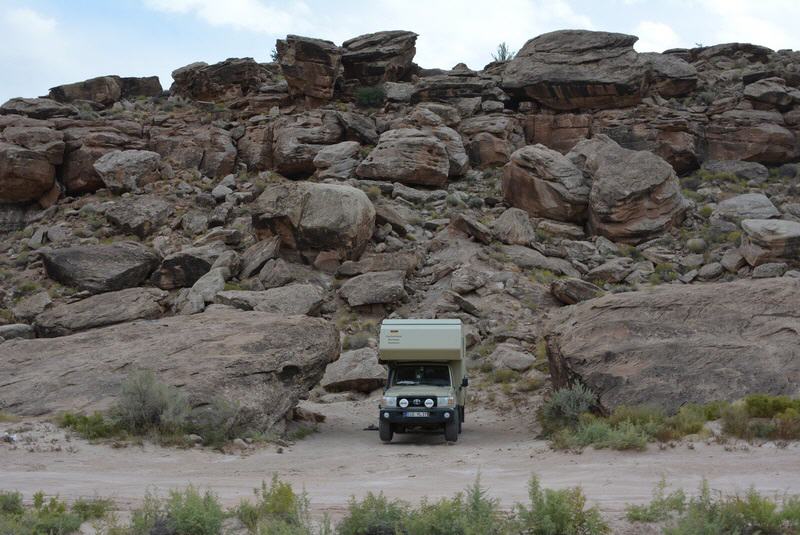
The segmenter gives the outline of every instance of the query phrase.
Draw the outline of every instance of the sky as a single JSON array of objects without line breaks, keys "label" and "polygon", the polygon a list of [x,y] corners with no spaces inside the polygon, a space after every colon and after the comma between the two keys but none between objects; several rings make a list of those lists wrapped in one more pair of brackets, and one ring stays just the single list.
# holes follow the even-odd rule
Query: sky
[{"label": "sky", "polygon": [[102,75],[141,76],[158,75],[165,90],[170,86],[172,70],[195,61],[214,63],[230,57],[252,57],[259,61],[268,61],[276,39],[292,34],[323,38],[340,44],[346,39],[374,31],[400,29],[418,32],[416,63],[427,68],[449,68],[462,61],[475,70],[484,67],[501,41],[515,51],[536,35],[559,29],[584,29],[620,32],[640,36],[635,48],[641,52],[739,41],[764,45],[774,49],[800,49],[800,32],[796,30],[800,14],[800,0],[489,0],[133,0],[0,0],[0,104],[13,96],[44,96],[50,87]]}]

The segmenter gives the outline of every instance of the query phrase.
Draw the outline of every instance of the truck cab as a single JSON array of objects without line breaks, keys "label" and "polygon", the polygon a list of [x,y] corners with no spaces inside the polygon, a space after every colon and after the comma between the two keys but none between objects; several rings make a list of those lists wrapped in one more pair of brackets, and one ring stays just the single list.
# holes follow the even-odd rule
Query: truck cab
[{"label": "truck cab", "polygon": [[390,442],[395,433],[405,433],[425,429],[441,429],[447,441],[456,442],[465,417],[466,389],[468,385],[465,364],[465,342],[461,320],[420,320],[384,320],[381,325],[379,341],[379,361],[389,367],[388,380],[379,408],[379,434],[382,442]]}]

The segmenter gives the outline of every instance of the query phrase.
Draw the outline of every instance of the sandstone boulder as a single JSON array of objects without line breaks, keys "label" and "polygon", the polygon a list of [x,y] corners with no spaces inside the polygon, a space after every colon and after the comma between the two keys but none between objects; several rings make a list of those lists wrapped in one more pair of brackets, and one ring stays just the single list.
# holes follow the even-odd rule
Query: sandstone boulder
[{"label": "sandstone boulder", "polygon": [[387,376],[387,369],[379,363],[376,350],[372,348],[363,348],[342,353],[338,359],[327,366],[325,373],[320,384],[328,392],[354,391],[364,393],[370,393],[386,384]]},{"label": "sandstone boulder", "polygon": [[133,234],[143,239],[161,229],[173,211],[173,206],[157,195],[142,195],[128,197],[118,200],[106,210],[105,215],[108,220],[124,234]]},{"label": "sandstone boulder", "polygon": [[797,296],[800,291],[800,280],[783,278],[698,285],[664,285],[645,291],[611,294],[555,312],[546,336],[551,375],[556,389],[578,380],[597,394],[601,406],[609,411],[617,406],[647,404],[675,411],[685,404],[724,400],[733,401],[751,393],[797,395],[800,382],[800,334],[797,327]]},{"label": "sandstone boulder", "polygon": [[16,145],[0,141],[0,203],[24,203],[34,201],[45,195],[53,188],[55,181],[55,166],[50,162],[45,154]]},{"label": "sandstone boulder", "polygon": [[489,360],[497,367],[503,369],[508,369],[519,372],[524,372],[533,366],[536,360],[534,356],[517,345],[509,343],[500,343],[490,355]]},{"label": "sandstone boulder", "polygon": [[71,286],[94,293],[99,293],[123,289],[140,285],[158,264],[158,257],[152,250],[138,243],[132,242],[119,242],[108,245],[92,245],[78,246],[59,249],[42,250],[41,255],[48,277],[67,286]]},{"label": "sandstone boulder", "polygon": [[797,135],[787,128],[783,117],[778,111],[746,110],[734,109],[712,116],[705,131],[707,146],[707,155],[710,160],[745,160],[763,163],[784,163],[796,159],[800,153],[800,147],[797,142]]},{"label": "sandstone boulder", "polygon": [[153,319],[162,316],[163,309],[160,303],[168,295],[164,291],[153,288],[130,288],[96,295],[71,303],[60,303],[37,315],[34,326],[39,337],[53,337],[62,336],[89,329],[140,319]]},{"label": "sandstone boulder", "polygon": [[276,46],[281,70],[288,83],[289,91],[292,96],[310,97],[317,100],[330,100],[333,96],[334,86],[341,63],[342,50],[332,42],[319,39],[308,38],[295,35],[288,35],[285,39],[277,41]]},{"label": "sandstone boulder", "polygon": [[511,161],[504,167],[502,187],[505,200],[509,204],[526,211],[532,216],[564,221],[581,222],[585,220],[591,184],[580,169],[559,152],[538,144],[524,147],[511,154]]},{"label": "sandstone boulder", "polygon": [[800,89],[794,88],[786,85],[786,81],[778,77],[770,77],[761,79],[748,85],[744,88],[744,96],[749,99],[757,102],[784,108],[800,102]]},{"label": "sandstone boulder", "polygon": [[153,273],[151,281],[154,285],[162,289],[169,290],[184,287],[190,287],[211,269],[218,258],[229,249],[221,242],[213,242],[207,245],[195,247],[189,247],[168,255],[162,260],[160,266]]},{"label": "sandstone boulder", "polygon": [[607,136],[599,135],[590,139],[579,142],[567,156],[578,168],[591,177],[591,185],[589,215],[589,226],[596,233],[618,242],[637,243],[658,236],[683,219],[688,204],[681,193],[680,184],[672,166],[656,155],[647,151],[635,151],[623,148]]},{"label": "sandstone boulder", "polygon": [[218,309],[200,314],[126,323],[47,340],[8,341],[0,346],[0,382],[4,384],[2,408],[24,416],[44,415],[66,410],[85,412],[108,409],[119,393],[120,385],[133,369],[155,369],[159,381],[181,387],[193,407],[205,405],[219,397],[238,405],[240,418],[252,428],[267,432],[289,415],[296,404],[321,378],[328,363],[336,359],[339,352],[339,334],[332,324],[322,319],[223,309]]},{"label": "sandstone boulder", "polygon": [[503,72],[502,87],[522,100],[534,100],[552,109],[565,110],[584,108],[604,108],[632,106],[638,103],[642,96],[644,68],[632,46],[638,37],[623,34],[580,30],[562,30],[544,34],[528,41],[508,64]]},{"label": "sandstone boulder", "polygon": [[45,98],[25,98],[17,97],[9,100],[0,107],[0,115],[13,114],[17,114],[36,119],[47,119],[74,116],[78,114],[78,110],[74,106],[63,104],[51,99]]},{"label": "sandstone boulder", "polygon": [[708,160],[702,163],[702,169],[709,173],[731,175],[746,181],[753,181],[759,183],[765,182],[769,177],[769,170],[763,165],[759,163],[735,160]]},{"label": "sandstone boulder", "polygon": [[15,126],[9,126],[2,130],[0,137],[10,143],[36,152],[44,155],[48,161],[54,165],[60,165],[63,161],[64,153],[65,149],[64,136],[62,132],[48,126],[37,126],[20,124]]},{"label": "sandstone boulder", "polygon": [[162,169],[161,156],[156,152],[144,150],[124,150],[108,152],[95,161],[93,167],[106,187],[115,193],[130,192],[140,192],[145,185],[158,181],[162,178]]},{"label": "sandstone boulder", "polygon": [[343,140],[344,130],[336,113],[325,111],[314,111],[281,118],[274,124],[272,145],[273,153],[273,162],[277,171],[288,178],[300,178],[309,176],[316,170],[314,160],[318,153],[327,145],[336,144]]},{"label": "sandstone boulder", "polygon": [[241,97],[258,90],[261,85],[273,80],[274,76],[265,66],[256,62],[251,58],[231,58],[210,66],[203,62],[198,62],[179,68],[171,73],[174,81],[170,89],[171,94],[178,95],[192,100],[215,101]]},{"label": "sandstone boulder", "polygon": [[800,223],[788,220],[758,219],[746,219],[741,222],[743,233],[740,251],[749,264],[753,266],[772,261],[786,261],[797,263],[800,259]]},{"label": "sandstone boulder", "polygon": [[354,277],[343,283],[339,290],[339,294],[353,307],[365,305],[382,304],[394,304],[406,298],[405,283],[405,272],[401,270],[373,272]]},{"label": "sandstone boulder", "polygon": [[590,282],[575,278],[555,279],[551,284],[550,289],[552,294],[557,300],[566,305],[570,305],[596,298],[602,295],[603,291],[598,287]]},{"label": "sandstone boulder", "polygon": [[322,179],[330,178],[340,180],[346,180],[353,177],[360,160],[359,153],[361,147],[359,143],[354,141],[345,141],[340,143],[322,148],[313,159],[313,163],[316,168],[316,177]]},{"label": "sandstone boulder", "polygon": [[383,133],[378,144],[361,163],[356,170],[357,175],[363,178],[429,186],[442,186],[446,184],[450,171],[450,162],[445,145],[435,136],[414,128],[400,128]]},{"label": "sandstone boulder", "polygon": [[160,154],[164,162],[177,169],[188,170],[195,169],[205,176],[221,179],[235,171],[237,152],[230,131],[215,125],[193,125],[180,122],[169,122],[149,128],[149,149]]},{"label": "sandstone boulder", "polygon": [[507,244],[514,245],[523,245],[527,246],[536,240],[536,234],[528,212],[518,208],[509,208],[502,213],[491,225],[492,234],[494,238]]},{"label": "sandstone boulder", "polygon": [[524,131],[518,120],[512,116],[503,114],[490,114],[488,115],[480,115],[466,119],[459,126],[459,131],[464,139],[464,144],[470,160],[473,165],[480,168],[485,168],[497,165],[502,165],[508,162],[513,152],[525,145]]},{"label": "sandstone boulder", "polygon": [[259,241],[250,246],[242,253],[241,262],[241,269],[239,273],[240,279],[247,279],[260,271],[268,261],[277,258],[280,247],[280,238],[276,237],[271,239]]},{"label": "sandstone boulder", "polygon": [[383,253],[365,254],[357,261],[348,260],[342,263],[337,270],[337,275],[349,277],[366,273],[380,271],[403,270],[407,273],[413,272],[420,264],[422,260],[421,256],[417,253],[413,252],[396,252],[394,253]]},{"label": "sandstone boulder", "polygon": [[342,45],[343,52],[341,60],[344,70],[344,75],[347,80],[358,80],[362,86],[373,86],[386,82],[395,82],[408,80],[412,72],[413,65],[412,61],[416,52],[415,45],[417,34],[407,31],[384,31],[364,35],[345,41]]},{"label": "sandstone boulder", "polygon": [[775,218],[781,216],[780,212],[774,205],[766,195],[759,193],[748,193],[729,198],[720,202],[712,215],[730,221],[737,222],[743,219],[766,219]]},{"label": "sandstone boulder", "polygon": [[317,315],[324,299],[324,292],[317,285],[297,283],[261,291],[250,291],[228,290],[217,293],[216,302],[245,310],[253,310],[285,315]]},{"label": "sandstone boulder", "polygon": [[260,232],[280,237],[283,246],[301,251],[315,252],[336,250],[340,258],[357,259],[363,251],[374,230],[375,210],[365,192],[350,186],[304,182],[283,182],[269,185],[254,204],[252,215],[253,226]]},{"label": "sandstone boulder", "polygon": [[77,101],[91,101],[107,108],[124,97],[130,99],[140,96],[149,97],[159,96],[163,90],[157,76],[138,78],[125,78],[111,75],[93,78],[80,82],[62,85],[49,89],[49,98],[62,103],[69,103]]},{"label": "sandstone boulder", "polygon": [[506,245],[499,248],[499,252],[505,255],[509,261],[523,269],[538,269],[547,270],[559,275],[563,275],[571,277],[579,277],[580,273],[572,265],[568,260],[560,258],[546,256],[540,252],[531,248],[519,245]]}]

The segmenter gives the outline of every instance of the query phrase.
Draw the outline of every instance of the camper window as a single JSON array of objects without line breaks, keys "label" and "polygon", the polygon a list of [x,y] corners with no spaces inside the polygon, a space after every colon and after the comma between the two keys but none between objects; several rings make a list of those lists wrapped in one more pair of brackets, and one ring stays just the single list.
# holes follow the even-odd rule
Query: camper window
[{"label": "camper window", "polygon": [[393,385],[417,385],[440,386],[451,386],[449,366],[440,365],[400,365],[395,367],[393,377]]}]

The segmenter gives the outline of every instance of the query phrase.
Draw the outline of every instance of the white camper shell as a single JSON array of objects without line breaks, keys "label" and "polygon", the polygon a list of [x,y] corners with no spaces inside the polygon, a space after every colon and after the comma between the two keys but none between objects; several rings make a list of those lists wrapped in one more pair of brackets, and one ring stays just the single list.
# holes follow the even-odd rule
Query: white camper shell
[{"label": "white camper shell", "polygon": [[[448,441],[456,441],[464,416],[467,383],[465,361],[465,339],[463,325],[459,319],[393,319],[382,321],[379,339],[379,362],[389,365],[389,375],[379,417],[381,439],[386,442],[391,441],[394,432],[403,433],[422,428],[443,428]],[[440,375],[435,382],[426,375],[434,372]],[[449,371],[450,381],[446,380]]]}]

